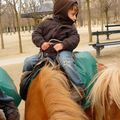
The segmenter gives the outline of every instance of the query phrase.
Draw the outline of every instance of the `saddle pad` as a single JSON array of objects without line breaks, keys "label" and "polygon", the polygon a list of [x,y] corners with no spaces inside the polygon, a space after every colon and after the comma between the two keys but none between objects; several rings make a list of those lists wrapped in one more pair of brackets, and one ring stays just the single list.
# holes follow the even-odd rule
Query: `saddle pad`
[{"label": "saddle pad", "polygon": [[88,88],[89,82],[90,84],[90,82],[93,78],[97,72],[97,62],[95,58],[91,55],[91,53],[85,51],[83,52],[76,52],[72,53],[74,54],[75,63],[76,65],[76,69],[79,71],[81,80],[84,82],[85,87],[87,87],[88,87],[87,90],[85,92],[85,98],[82,102],[83,109],[84,108],[90,107],[89,106],[90,103],[87,99],[87,97],[93,85],[92,83]]},{"label": "saddle pad", "polygon": [[18,93],[15,85],[13,82],[13,81],[10,76],[9,76],[5,70],[0,67],[0,89],[5,92],[6,95],[11,96],[14,100],[15,105],[18,106],[21,100],[21,98]]},{"label": "saddle pad", "polygon": [[22,99],[25,100],[26,100],[27,96],[27,93],[30,85],[32,81],[32,79],[33,81],[35,77],[36,77],[40,70],[39,66],[37,67],[35,68],[37,69],[35,69],[21,80],[20,84],[20,88],[19,92]]},{"label": "saddle pad", "polygon": [[36,64],[31,72],[21,80],[20,87],[20,92],[19,90],[20,95],[23,100],[26,100],[27,96],[27,93],[30,85],[32,81],[33,79],[34,81],[34,79],[38,74],[40,71],[40,70],[44,65],[49,63],[49,64],[53,65],[54,64],[52,60],[49,58],[45,58],[43,59],[38,63]]}]

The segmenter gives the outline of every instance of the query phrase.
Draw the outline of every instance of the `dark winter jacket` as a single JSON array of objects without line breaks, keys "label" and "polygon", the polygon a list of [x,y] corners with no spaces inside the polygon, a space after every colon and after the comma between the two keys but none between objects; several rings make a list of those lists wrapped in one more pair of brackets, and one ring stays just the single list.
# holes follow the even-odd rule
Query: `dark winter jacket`
[{"label": "dark winter jacket", "polygon": [[[65,50],[73,51],[71,50],[75,49],[79,42],[79,36],[75,27],[73,23],[74,23],[73,21],[68,18],[67,13],[67,12],[69,8],[72,4],[76,3],[76,0],[56,0],[56,2],[54,6],[54,17],[50,19],[48,19],[42,22],[34,31],[32,35],[32,39],[34,44],[38,47],[42,47],[40,46],[44,43],[42,42],[49,41],[51,39],[57,39],[61,41],[62,41],[64,51]],[[66,6],[67,4],[67,8]]]}]

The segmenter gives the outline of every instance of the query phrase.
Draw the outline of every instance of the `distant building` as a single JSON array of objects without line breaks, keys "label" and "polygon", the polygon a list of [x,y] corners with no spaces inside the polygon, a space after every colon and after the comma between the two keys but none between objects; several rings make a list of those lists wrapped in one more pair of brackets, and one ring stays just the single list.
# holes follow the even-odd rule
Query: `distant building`
[{"label": "distant building", "polygon": [[31,7],[30,7],[26,10],[22,12],[21,17],[24,18],[40,18],[45,16],[46,15],[52,14],[53,12],[53,1],[51,0],[39,0],[39,4],[34,7],[35,8]]}]

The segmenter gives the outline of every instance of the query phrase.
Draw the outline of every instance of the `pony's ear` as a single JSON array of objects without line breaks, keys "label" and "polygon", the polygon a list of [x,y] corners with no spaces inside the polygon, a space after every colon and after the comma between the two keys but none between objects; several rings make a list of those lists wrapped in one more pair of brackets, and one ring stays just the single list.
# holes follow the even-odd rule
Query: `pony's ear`
[{"label": "pony's ear", "polygon": [[101,63],[97,63],[97,68],[98,72],[99,72],[106,68],[106,66],[105,65]]}]

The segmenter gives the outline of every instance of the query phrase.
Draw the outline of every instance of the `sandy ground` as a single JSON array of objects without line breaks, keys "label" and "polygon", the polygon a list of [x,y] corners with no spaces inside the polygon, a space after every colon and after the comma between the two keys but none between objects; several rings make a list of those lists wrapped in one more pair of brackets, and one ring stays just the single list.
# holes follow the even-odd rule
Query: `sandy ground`
[{"label": "sandy ground", "polygon": [[[14,82],[18,89],[19,90],[20,77],[22,72],[23,62],[26,57],[37,53],[39,50],[39,49],[35,47],[31,41],[31,33],[27,32],[23,33],[22,32],[22,37],[23,53],[21,54],[19,53],[18,36],[17,34],[11,34],[13,35],[8,34],[4,34],[5,45],[5,49],[4,50],[0,49],[0,66],[4,68],[8,73],[14,81]],[[98,62],[100,62],[104,64],[111,64],[120,61],[120,53],[119,55],[120,50],[120,46],[110,46],[108,47],[104,47],[106,48],[101,51],[101,57],[97,58],[96,58]],[[87,51],[91,52],[94,57],[96,57],[96,51],[92,47],[88,45],[88,37],[87,28],[80,28],[79,30],[81,37],[81,41],[76,50],[83,51]],[[21,115],[21,120],[25,119],[24,118],[24,101],[22,101],[19,106],[19,110]],[[117,35],[112,35],[109,37],[113,40],[120,39],[120,34],[115,34]],[[91,30],[95,31],[100,29],[100,27],[96,27],[96,26]],[[107,37],[104,36],[100,37],[100,40],[106,40],[106,38]],[[93,41],[95,42],[96,38],[97,37],[93,37]]]}]

